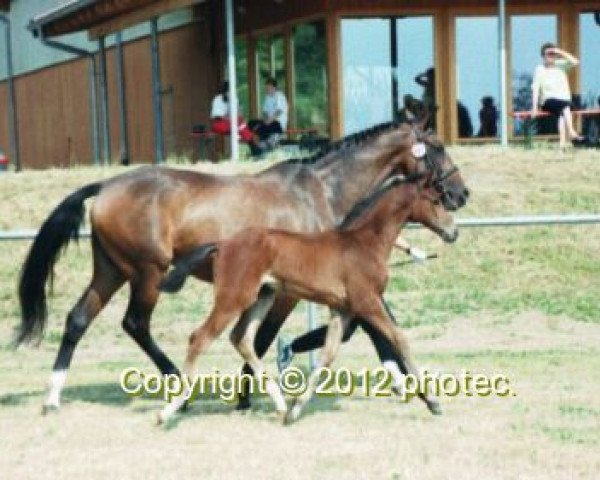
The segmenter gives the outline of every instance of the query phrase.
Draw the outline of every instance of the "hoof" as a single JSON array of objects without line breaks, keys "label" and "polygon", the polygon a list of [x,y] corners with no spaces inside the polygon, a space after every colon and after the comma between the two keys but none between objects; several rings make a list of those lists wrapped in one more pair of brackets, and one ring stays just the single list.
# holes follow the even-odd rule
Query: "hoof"
[{"label": "hoof", "polygon": [[279,410],[275,413],[277,413],[277,417],[279,421],[280,421],[282,425],[286,425],[288,412],[287,410]]},{"label": "hoof", "polygon": [[59,405],[51,404],[44,404],[41,410],[41,414],[45,416],[46,415],[50,413],[57,412],[58,412],[60,408]]},{"label": "hoof", "polygon": [[428,402],[427,403],[427,407],[429,410],[433,415],[442,415],[442,410],[440,404],[436,401],[430,401]]},{"label": "hoof", "polygon": [[293,414],[291,410],[285,414],[283,418],[282,423],[284,426],[288,426],[294,423],[297,419],[295,415]]},{"label": "hoof", "polygon": [[249,399],[250,398],[240,398],[235,408],[236,411],[249,411],[251,407],[251,403]]},{"label": "hoof", "polygon": [[294,402],[285,415],[283,419],[283,425],[290,425],[296,421],[300,417],[301,413],[301,408],[297,402]]},{"label": "hoof", "polygon": [[161,411],[156,414],[156,419],[155,424],[158,426],[160,426],[164,424],[164,419]]},{"label": "hoof", "polygon": [[167,415],[163,412],[161,411],[156,414],[156,418],[155,425],[159,427],[163,426],[167,426],[172,418],[173,418],[173,415]]}]

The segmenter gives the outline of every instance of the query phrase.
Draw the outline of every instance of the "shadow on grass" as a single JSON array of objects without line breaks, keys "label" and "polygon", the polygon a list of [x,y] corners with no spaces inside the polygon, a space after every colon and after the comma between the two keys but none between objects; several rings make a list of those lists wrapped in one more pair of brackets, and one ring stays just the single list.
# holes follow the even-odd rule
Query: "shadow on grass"
[{"label": "shadow on grass", "polygon": [[[165,430],[171,430],[176,428],[181,422],[198,417],[210,415],[235,415],[241,418],[255,418],[259,421],[266,421],[270,423],[280,423],[280,420],[276,413],[274,405],[270,397],[264,396],[253,397],[251,409],[240,411],[236,410],[236,403],[226,403],[216,395],[209,395],[196,399],[185,412],[178,413],[169,420],[164,427]],[[305,408],[300,419],[322,412],[338,411],[342,409],[338,403],[339,397],[314,397]],[[142,407],[134,409],[137,411],[143,411],[154,410],[155,406],[146,405]],[[289,408],[291,405],[292,399],[288,397],[287,402]]]},{"label": "shadow on grass", "polygon": [[[63,389],[62,396],[63,402],[80,401],[90,403],[108,405],[121,406],[129,404],[133,399],[122,391],[117,383],[111,382],[94,384],[70,386]],[[33,399],[39,399],[41,404],[47,392],[44,388],[39,390],[33,390],[17,393],[11,393],[0,396],[0,405],[5,406],[21,406]]]},{"label": "shadow on grass", "polygon": [[[272,400],[267,395],[254,395],[252,399],[252,407],[247,411],[236,411],[236,402],[226,402],[216,393],[207,393],[202,395],[189,405],[185,412],[178,413],[165,426],[165,430],[171,430],[183,421],[209,415],[219,415],[223,416],[236,415],[242,417],[253,418],[271,423],[280,423]],[[118,407],[124,407],[130,405],[134,399],[122,391],[118,383],[108,382],[65,387],[62,394],[63,403],[80,402]],[[8,394],[0,396],[0,407],[17,407],[26,405],[33,402],[43,403],[47,390],[40,389]],[[325,397],[314,397],[304,409],[301,419],[306,418],[321,412],[341,411],[340,402],[345,398],[334,396]],[[135,404],[131,409],[135,413],[145,414],[159,411],[163,407],[162,397],[150,396],[146,395],[135,399]],[[287,398],[288,408],[292,403],[292,398]]]}]

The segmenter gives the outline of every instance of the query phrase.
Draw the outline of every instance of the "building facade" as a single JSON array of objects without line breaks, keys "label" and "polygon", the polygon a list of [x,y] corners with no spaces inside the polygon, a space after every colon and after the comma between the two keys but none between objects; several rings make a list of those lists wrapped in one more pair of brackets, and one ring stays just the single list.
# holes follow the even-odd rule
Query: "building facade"
[{"label": "building facade", "polygon": [[[334,138],[407,114],[406,106],[424,104],[438,107],[434,127],[445,142],[496,141],[498,130],[490,112],[499,109],[500,95],[498,8],[497,1],[387,0],[235,0],[235,13],[238,92],[243,113],[248,117],[259,115],[265,77],[274,76],[289,98],[291,128],[315,127]],[[160,88],[165,153],[185,156],[193,153],[192,125],[207,122],[211,98],[225,75],[225,38],[223,1],[157,0],[120,0],[116,2],[80,0],[77,7],[46,17],[41,36],[73,42],[97,55],[98,38],[106,39],[106,80],[110,158],[117,162],[122,153],[120,112],[125,110],[129,157],[136,162],[151,162],[155,156],[151,40],[148,36],[148,19],[159,16]],[[27,69],[18,67],[15,81],[20,152],[24,168],[92,163],[94,156],[94,117],[90,114],[89,59],[70,56]],[[600,13],[600,1],[565,0],[531,1],[507,1],[506,23],[508,111],[529,110],[531,74],[540,61],[539,48],[543,42],[552,41],[581,58],[581,64],[569,76],[578,103],[586,108],[596,106],[600,95]],[[124,32],[124,110],[118,92],[114,35],[118,31]],[[8,144],[6,114],[0,117],[0,149]],[[46,46],[27,31],[30,56]],[[13,1],[8,16],[24,17],[20,7],[31,2]],[[518,138],[523,126],[512,119],[509,126],[510,137]],[[0,84],[0,111],[4,111],[6,81]],[[29,10],[31,18],[42,12]],[[553,133],[550,125],[541,133]],[[113,7],[101,9],[103,3]]]}]

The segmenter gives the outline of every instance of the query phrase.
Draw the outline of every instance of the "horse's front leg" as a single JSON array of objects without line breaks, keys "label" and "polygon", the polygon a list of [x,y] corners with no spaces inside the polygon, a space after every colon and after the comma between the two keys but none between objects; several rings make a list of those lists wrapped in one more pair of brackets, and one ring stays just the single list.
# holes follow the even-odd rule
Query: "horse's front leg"
[{"label": "horse's front leg", "polygon": [[299,418],[304,407],[311,399],[318,384],[320,377],[321,369],[329,367],[335,358],[339,349],[344,333],[345,327],[350,320],[349,316],[340,314],[339,312],[331,310],[331,316],[325,340],[325,344],[320,353],[316,368],[311,373],[309,377],[306,390],[299,396],[294,401],[285,418],[285,424],[290,424]]}]

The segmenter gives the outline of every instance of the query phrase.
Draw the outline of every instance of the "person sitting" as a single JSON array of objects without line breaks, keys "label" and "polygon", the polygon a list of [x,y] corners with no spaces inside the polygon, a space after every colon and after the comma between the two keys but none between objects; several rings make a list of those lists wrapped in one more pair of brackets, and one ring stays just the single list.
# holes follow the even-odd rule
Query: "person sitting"
[{"label": "person sitting", "polygon": [[287,128],[288,118],[288,105],[286,97],[277,87],[277,80],[270,76],[265,83],[266,96],[263,103],[262,112],[263,116],[261,120],[251,120],[249,123],[250,130],[254,133],[254,137],[250,145],[253,155],[259,155],[276,147]]},{"label": "person sitting", "polygon": [[462,102],[458,101],[457,102],[458,128],[459,138],[468,138],[472,137],[473,133],[473,127],[470,115],[468,110]]},{"label": "person sitting", "polygon": [[541,55],[543,59],[543,64],[537,66],[535,72],[532,85],[532,95],[533,99],[531,115],[534,119],[538,114],[538,107],[541,103],[543,110],[549,112],[558,121],[559,139],[559,145],[562,150],[566,147],[567,134],[573,140],[582,140],[573,125],[573,119],[571,109],[571,102],[572,98],[566,71],[579,64],[579,60],[574,56],[550,43],[545,43],[541,48]]},{"label": "person sitting", "polygon": [[[211,121],[211,131],[219,135],[227,135],[231,133],[230,113],[229,90],[229,84],[227,81],[223,83],[219,92],[214,98],[212,102],[210,115]],[[253,138],[253,134],[244,120],[242,115],[238,115],[238,133],[242,141],[249,143]]]},{"label": "person sitting", "polygon": [[495,107],[493,97],[489,96],[482,97],[482,107],[479,112],[480,124],[480,128],[478,134],[479,137],[495,137],[497,134],[497,128],[498,112],[496,106]]}]

